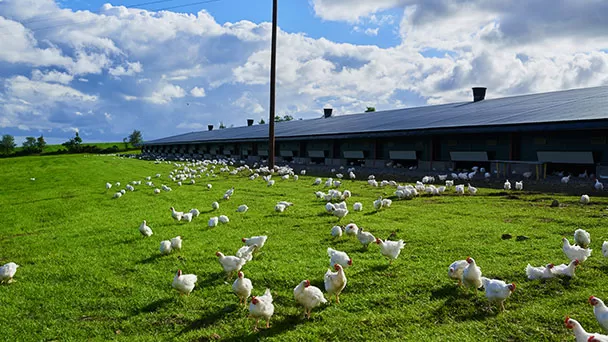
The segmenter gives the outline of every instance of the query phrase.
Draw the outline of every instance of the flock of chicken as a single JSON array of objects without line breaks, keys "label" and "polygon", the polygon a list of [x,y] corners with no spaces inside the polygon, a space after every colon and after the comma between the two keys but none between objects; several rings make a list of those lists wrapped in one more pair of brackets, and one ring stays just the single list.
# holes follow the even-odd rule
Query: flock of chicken
[{"label": "flock of chicken", "polygon": [[[228,279],[236,273],[237,277],[231,286],[240,303],[246,303],[250,295],[249,313],[256,320],[254,330],[258,329],[259,320],[264,319],[268,328],[274,311],[273,298],[269,288],[260,296],[251,296],[253,284],[242,271],[243,266],[253,258],[266,242],[268,236],[255,236],[241,239],[244,244],[233,256],[227,256],[219,251],[215,254]],[[298,177],[290,167],[277,167],[271,168],[245,165],[231,169],[232,162],[224,160],[207,160],[173,165],[177,166],[168,177],[180,187],[183,183],[194,184],[201,175],[216,177],[216,166],[220,167],[220,172],[228,172],[232,175],[245,174],[253,181],[261,176],[268,186],[274,186],[273,174],[284,180],[291,178],[298,181]],[[497,279],[490,279],[482,276],[481,269],[473,258],[469,257],[464,260],[454,261],[448,268],[448,277],[458,281],[458,285],[474,289],[475,294],[483,287],[489,304],[496,303],[504,311],[504,301],[516,290],[516,285]],[[535,267],[528,264],[525,271],[530,280],[552,278],[558,276],[573,277],[577,266],[586,261],[591,254],[589,233],[579,228],[574,234],[575,245],[571,245],[567,238],[563,238],[563,250],[571,263],[554,266],[551,262],[545,266]],[[374,176],[369,176],[368,184],[373,187],[396,186],[395,196],[399,199],[413,199],[421,193],[439,196],[453,186],[456,194],[465,194],[464,184],[455,185],[453,181],[473,178],[468,173],[452,174],[450,180],[447,175],[438,175],[439,180],[446,183],[441,186],[434,186],[435,176],[426,176],[414,185],[400,185],[393,181],[376,181]],[[389,259],[389,264],[398,257],[405,244],[403,240],[391,241],[378,238],[351,222],[344,226],[337,225],[331,228],[331,235],[336,238],[346,235],[355,237],[366,250],[371,243],[379,244],[381,255]],[[339,297],[347,283],[345,269],[351,266],[353,261],[345,252],[327,248],[327,253],[330,259],[330,267],[324,275],[324,286],[328,296],[339,303]],[[339,221],[349,213],[346,202],[352,195],[349,190],[340,191],[336,189],[343,184],[340,180],[316,178],[313,184],[330,188],[327,192],[317,191],[315,196],[325,202],[325,211],[337,217]],[[312,309],[327,302],[322,290],[314,286],[307,279],[302,281],[293,289],[295,301],[304,307],[304,316],[309,317]],[[178,269],[171,285],[182,295],[191,293],[198,282],[195,274],[184,274]],[[608,335],[587,333],[576,320],[566,317],[565,326],[574,330],[577,341],[608,341]],[[594,306],[594,313],[601,326],[608,331],[608,309],[600,299],[592,296],[588,302]],[[169,240],[163,240],[160,244],[160,254],[167,254],[182,248],[182,238],[178,236]],[[171,215],[174,220],[190,222],[201,214],[197,208],[183,213],[171,207]],[[0,267],[0,282],[11,282],[19,266],[12,262]],[[374,209],[390,208],[392,200],[380,197],[372,203]],[[129,191],[135,191],[134,185],[140,185],[142,181],[133,181],[123,189],[113,194],[113,198],[119,198]],[[229,218],[224,215],[210,217],[208,227],[214,227],[221,223],[229,223]],[[154,233],[144,219],[138,230],[147,238]],[[282,212],[294,204],[290,202],[282,201],[276,204],[275,211]],[[225,192],[223,199],[228,201],[235,192],[234,187]],[[363,211],[363,203],[357,202],[352,205],[354,211]],[[602,248],[603,255],[608,258],[608,241],[604,241]],[[467,191],[472,195],[476,194],[477,189],[467,183]],[[514,190],[523,190],[523,181],[515,182]],[[589,195],[582,195],[580,203],[589,204]],[[238,207],[237,212],[247,212],[248,206],[244,204]],[[350,179],[355,179],[354,168],[347,170]],[[504,190],[512,190],[511,183],[507,180],[504,184]],[[146,177],[146,186],[155,187],[150,177]],[[602,190],[604,185],[596,180],[595,189]],[[219,202],[213,202],[211,206],[214,210],[219,209]],[[170,187],[163,184],[161,188],[166,191],[172,191]],[[338,173],[336,177],[341,180],[345,175]],[[113,185],[107,182],[106,189],[111,189]],[[212,184],[207,184],[208,189],[212,189]],[[156,187],[154,193],[161,193]],[[301,174],[305,175],[306,171],[302,169]],[[118,181],[114,186],[121,186]]]}]

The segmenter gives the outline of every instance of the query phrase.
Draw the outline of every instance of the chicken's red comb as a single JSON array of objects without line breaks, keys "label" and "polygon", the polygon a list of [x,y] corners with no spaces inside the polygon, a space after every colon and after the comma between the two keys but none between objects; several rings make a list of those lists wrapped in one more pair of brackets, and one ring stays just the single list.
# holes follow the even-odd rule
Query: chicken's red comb
[{"label": "chicken's red comb", "polygon": [[570,319],[569,315],[568,317],[567,315],[564,322],[565,324],[569,324],[568,323]]}]

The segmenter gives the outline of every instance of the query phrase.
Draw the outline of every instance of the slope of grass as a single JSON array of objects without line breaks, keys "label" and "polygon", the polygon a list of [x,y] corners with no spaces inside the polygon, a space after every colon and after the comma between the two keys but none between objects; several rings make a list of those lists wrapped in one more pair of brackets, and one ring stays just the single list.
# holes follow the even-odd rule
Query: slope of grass
[{"label": "slope of grass", "polygon": [[[601,331],[586,300],[591,295],[608,298],[608,260],[601,256],[601,242],[608,237],[606,226],[606,198],[593,198],[591,206],[578,205],[578,198],[525,193],[506,195],[494,190],[480,189],[477,196],[420,197],[410,201],[393,201],[392,207],[375,213],[371,202],[379,196],[392,196],[394,188],[370,188],[365,181],[345,181],[341,188],[353,191],[349,206],[356,201],[364,203],[364,212],[351,212],[341,223],[353,222],[384,239],[393,232],[407,243],[398,259],[390,267],[374,244],[365,252],[355,238],[332,240],[329,232],[338,219],[324,212],[324,202],[316,199],[313,192],[323,188],[312,186],[312,177],[300,177],[299,181],[276,179],[276,185],[268,188],[261,179],[253,181],[241,176],[197,177],[196,184],[179,187],[167,178],[174,165],[105,156],[69,155],[0,159],[0,172],[5,180],[0,191],[0,264],[13,261],[20,265],[13,284],[0,285],[0,331],[14,340],[117,340],[140,341],[163,340],[193,341],[218,339],[238,341],[253,340],[296,341],[300,340],[539,341],[574,340],[562,321],[567,314],[578,320],[589,331]],[[261,295],[268,286],[275,297],[275,312],[270,327],[254,334],[247,310],[231,292],[232,280],[226,282],[214,252],[219,250],[230,256],[242,245],[240,238],[262,234],[270,236],[261,253],[242,269],[253,282],[255,295]],[[293,288],[304,279],[323,289],[323,276],[328,267],[327,246],[348,252],[355,262],[345,271],[349,281],[339,303],[314,309],[310,320],[302,319],[302,309],[294,303]],[[457,288],[447,277],[447,267],[452,261],[473,256],[486,276],[517,282],[518,288],[506,303],[507,312],[488,311],[485,296]],[[576,228],[584,228],[592,234],[593,256],[577,270],[577,277],[571,281],[555,279],[544,282],[526,280],[524,269],[528,262],[535,266],[567,261],[561,249],[561,236],[570,237]],[[105,191],[105,182],[124,184],[160,173],[162,177],[152,179],[157,187],[164,183],[174,190],[156,195],[144,184],[119,199],[111,199],[115,189]],[[189,297],[180,297],[170,284],[177,269],[198,275],[198,285]],[[159,242],[179,235],[184,239],[182,252],[160,257]],[[196,207],[203,213],[191,223],[175,222],[170,216],[169,206],[185,211]],[[207,228],[208,218],[224,214],[231,218],[228,224]],[[281,214],[273,212],[276,201],[289,200],[296,204]],[[137,229],[144,218],[155,234],[144,239]],[[502,233],[531,237],[526,241],[501,240]],[[234,185],[236,190],[230,201],[220,200],[224,192]],[[559,208],[548,208],[554,197],[566,205]],[[245,213],[234,212],[241,203],[251,208]],[[212,212],[211,202],[220,201],[220,209]]]},{"label": "slope of grass", "polygon": [[[126,153],[139,154],[142,150],[129,145],[126,149],[124,143],[120,142],[105,142],[103,143],[83,143],[82,146],[94,146],[102,150],[104,149],[111,148],[114,146],[118,147],[118,153]],[[62,150],[66,150],[66,147],[60,144],[56,144],[52,145],[46,145],[43,151],[40,155],[56,154],[57,152]],[[15,148],[14,153],[20,153],[24,148],[20,146]]]}]

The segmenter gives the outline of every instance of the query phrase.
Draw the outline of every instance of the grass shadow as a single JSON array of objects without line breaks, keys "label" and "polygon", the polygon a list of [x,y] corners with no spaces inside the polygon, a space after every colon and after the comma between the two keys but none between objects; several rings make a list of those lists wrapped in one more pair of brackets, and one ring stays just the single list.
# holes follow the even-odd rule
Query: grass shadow
[{"label": "grass shadow", "polygon": [[379,272],[382,271],[386,271],[391,266],[387,261],[386,263],[380,264],[375,265],[370,268],[373,271]]},{"label": "grass shadow", "polygon": [[431,299],[435,299],[452,298],[457,296],[459,292],[458,290],[458,286],[455,284],[447,284],[439,288],[433,289],[431,292]]},{"label": "grass shadow", "polygon": [[227,315],[233,312],[239,308],[236,304],[230,304],[221,310],[217,310],[213,312],[207,314],[198,319],[193,321],[186,327],[177,334],[182,335],[191,331],[196,330],[207,327],[214,324],[218,321],[222,319]]},{"label": "grass shadow", "polygon": [[204,287],[207,286],[211,286],[219,281],[223,282],[226,281],[230,283],[232,282],[230,281],[234,281],[235,277],[233,275],[233,278],[229,280],[226,280],[226,273],[222,271],[218,271],[220,272],[210,273],[206,278],[206,279],[199,281],[199,284]]},{"label": "grass shadow", "polygon": [[175,299],[173,298],[165,298],[153,302],[139,309],[135,314],[150,313],[157,311],[170,303],[175,301]]},{"label": "grass shadow", "polygon": [[364,216],[368,216],[377,214],[379,211],[375,210],[374,211],[363,214]]},{"label": "grass shadow", "polygon": [[[477,290],[477,295],[472,294],[470,289],[467,293],[464,289],[461,294],[460,291],[455,291],[455,295],[448,297],[444,304],[435,309],[432,313],[436,322],[441,323],[450,323],[455,320],[460,322],[473,320],[476,321],[482,321],[496,315],[498,311],[487,311],[488,304],[482,291]],[[440,289],[438,293],[448,291],[444,289]]]},{"label": "grass shadow", "polygon": [[[314,314],[317,311],[322,308],[314,308],[311,320],[304,319],[302,314],[285,316],[282,320],[270,320],[270,328],[266,329],[264,320],[260,318],[259,327],[259,331],[256,333],[232,337],[228,339],[222,339],[225,341],[257,341],[263,338],[271,337],[279,335],[288,331],[296,329],[300,325],[309,322],[313,322],[317,320]],[[253,319],[249,319],[251,330],[256,322]]]},{"label": "grass shadow", "polygon": [[137,262],[137,264],[147,264],[154,263],[156,260],[164,257],[168,255],[163,255],[159,253],[158,254],[154,254],[151,256],[147,258]]}]

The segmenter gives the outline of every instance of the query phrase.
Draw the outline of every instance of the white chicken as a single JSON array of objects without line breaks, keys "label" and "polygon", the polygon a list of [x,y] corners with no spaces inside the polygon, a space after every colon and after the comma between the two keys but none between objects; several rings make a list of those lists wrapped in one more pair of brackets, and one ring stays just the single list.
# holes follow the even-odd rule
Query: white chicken
[{"label": "white chicken", "polygon": [[193,290],[197,281],[197,276],[193,274],[182,274],[181,268],[175,276],[171,286],[178,291],[182,295],[184,294],[189,295]]},{"label": "white chicken", "polygon": [[356,211],[361,211],[363,210],[363,206],[362,203],[358,202],[355,202],[353,205],[353,210]]},{"label": "white chicken", "polygon": [[591,255],[592,249],[587,249],[577,246],[572,246],[567,238],[564,237],[562,240],[563,242],[563,251],[569,260],[573,260],[578,259],[582,263]]},{"label": "white chicken", "polygon": [[543,279],[547,279],[552,278],[555,276],[552,270],[554,268],[554,264],[547,264],[546,266],[534,267],[529,264],[526,267],[526,274],[529,280]]},{"label": "white chicken", "polygon": [[287,208],[284,205],[280,204],[276,204],[274,208],[275,211],[278,212],[285,212],[283,211]]},{"label": "white chicken", "polygon": [[186,221],[187,222],[191,222],[193,217],[193,214],[191,212],[187,212],[182,215],[182,220]]},{"label": "white chicken", "polygon": [[518,181],[518,182],[516,181],[515,185],[515,189],[520,191],[523,190],[523,181]]},{"label": "white chicken", "polygon": [[597,178],[595,181],[594,187],[597,191],[601,191],[605,188],[604,187],[603,183],[599,182],[599,181]]},{"label": "white chicken", "polygon": [[590,202],[590,197],[587,195],[585,194],[581,196],[580,203],[584,205],[591,203]]},{"label": "white chicken", "polygon": [[225,215],[220,215],[218,219],[220,223],[229,223],[229,218]]},{"label": "white chicken", "polygon": [[232,286],[233,291],[239,298],[239,304],[245,304],[250,295],[253,288],[252,283],[250,279],[244,277],[244,273],[239,270],[237,277]]},{"label": "white chicken", "polygon": [[590,244],[590,234],[586,231],[582,229],[578,229],[574,232],[574,236],[575,244],[583,248],[587,248]]},{"label": "white chicken", "polygon": [[370,244],[376,240],[376,239],[371,233],[363,231],[363,228],[359,228],[357,235],[357,238],[362,245],[363,245],[366,250]]},{"label": "white chicken", "polygon": [[154,234],[152,230],[147,224],[146,220],[143,220],[143,221],[139,228],[140,233],[145,237],[148,237]]},{"label": "white chicken", "polygon": [[603,256],[608,258],[608,241],[604,241],[602,245],[602,252]]},{"label": "white chicken", "polygon": [[502,311],[505,311],[504,305],[504,301],[515,291],[516,287],[515,283],[506,284],[504,281],[496,279],[490,279],[482,276],[482,283],[485,290],[485,294],[490,304],[494,302],[499,303]]},{"label": "white chicken", "polygon": [[474,259],[468,256],[466,260],[468,264],[463,271],[462,280],[463,285],[467,288],[473,287],[475,295],[477,295],[477,289],[482,286],[482,273],[480,267],[476,265],[476,263]]},{"label": "white chicken", "polygon": [[171,245],[171,241],[167,240],[164,240],[160,242],[160,252],[162,255],[166,255],[171,253],[172,249]]},{"label": "white chicken", "polygon": [[509,180],[506,180],[503,186],[504,190],[511,190],[511,182],[510,184]]},{"label": "white chicken", "polygon": [[575,272],[576,268],[579,264],[579,261],[575,259],[568,264],[562,264],[554,266],[552,270],[553,274],[559,276],[563,276],[571,278],[575,276]]},{"label": "white chicken", "polygon": [[13,262],[9,262],[0,267],[0,283],[10,283],[14,282],[13,278],[16,272],[18,267],[20,267],[20,266]]},{"label": "white chicken", "polygon": [[330,267],[332,267],[333,268],[335,264],[340,264],[343,268],[347,268],[351,266],[352,266],[352,259],[345,252],[332,249],[332,248],[328,247],[327,252],[327,253],[330,258]]},{"label": "white chicken", "polygon": [[198,209],[194,208],[195,209],[191,209],[190,212],[191,213],[193,217],[198,217],[200,215],[200,211]]},{"label": "white chicken", "polygon": [[608,336],[596,333],[587,333],[577,320],[566,317],[565,322],[565,326],[570,329],[573,329],[576,338],[576,342],[587,342],[594,341],[594,339],[598,341],[608,341]]},{"label": "white chicken", "polygon": [[170,209],[172,213],[173,214],[171,214],[174,219],[178,221],[182,221],[181,220],[184,214],[183,212],[179,212],[175,211],[174,207],[171,207]]},{"label": "white chicken", "polygon": [[267,323],[266,328],[270,328],[269,322],[274,312],[273,298],[271,294],[270,289],[267,288],[263,296],[255,297],[257,296],[252,296],[252,298],[249,307],[250,316],[256,320],[254,331],[258,331],[258,325],[260,318],[265,319]]},{"label": "white chicken", "polygon": [[392,200],[388,199],[382,199],[382,207],[390,207],[392,203]]},{"label": "white chicken", "polygon": [[465,260],[458,260],[456,261],[455,261],[451,264],[450,265],[448,269],[448,276],[449,278],[458,280],[458,286],[462,286],[462,276],[464,269],[468,266],[468,262]]},{"label": "white chicken", "polygon": [[234,254],[239,258],[245,259],[247,262],[252,260],[253,256],[253,252],[256,250],[257,246],[256,244],[249,246],[243,246]]},{"label": "white chicken", "polygon": [[353,223],[349,223],[351,224],[346,225],[344,230],[347,235],[355,235],[357,234],[359,229],[357,225]]},{"label": "white chicken", "polygon": [[337,217],[338,217],[338,221],[339,221],[347,215],[349,211],[347,210],[349,209],[337,208],[333,211],[333,215]]},{"label": "white chicken", "polygon": [[246,238],[242,238],[242,242],[246,244],[248,246],[256,245],[257,246],[255,250],[255,252],[259,251],[264,245],[267,239],[267,236],[252,236],[254,237]]},{"label": "white chicken", "polygon": [[309,280],[304,280],[294,288],[294,297],[297,303],[301,304],[304,308],[304,313],[307,318],[310,318],[310,314],[312,309],[318,306],[327,302],[321,290],[317,287],[311,286]]},{"label": "white chicken", "polygon": [[219,209],[219,203],[217,202],[213,202],[212,205],[212,209],[215,210]]},{"label": "white chicken", "polygon": [[238,207],[236,211],[239,212],[247,212],[248,208],[248,206],[243,204]]},{"label": "white chicken", "polygon": [[382,208],[383,204],[383,201],[381,196],[380,198],[379,198],[373,202],[373,206],[375,210],[378,210]]},{"label": "white chicken", "polygon": [[226,256],[222,253],[218,251],[216,255],[220,264],[222,265],[223,269],[226,274],[228,279],[230,279],[233,273],[241,270],[242,266],[244,266],[246,262],[245,259],[234,256]]},{"label": "white chicken", "polygon": [[594,307],[593,311],[597,321],[604,329],[604,330],[608,331],[608,309],[602,300],[594,296],[589,296],[589,303]]},{"label": "white chicken", "polygon": [[380,250],[381,254],[389,259],[389,264],[392,264],[392,261],[396,259],[399,255],[402,248],[404,248],[405,244],[403,240],[393,241],[384,241],[381,239],[377,238],[376,243],[380,245],[381,249]]},{"label": "white chicken", "polygon": [[333,226],[331,230],[331,235],[334,237],[341,237],[343,232],[343,228],[340,226]]},{"label": "white chicken", "polygon": [[211,217],[208,222],[208,226],[211,227],[216,227],[218,225],[219,219],[218,217]]},{"label": "white chicken", "polygon": [[171,239],[171,249],[180,250],[182,249],[182,241],[181,236],[177,236],[177,237]]},{"label": "white chicken", "polygon": [[344,272],[343,267],[339,264],[335,264],[333,268],[337,271],[332,273],[331,269],[328,269],[324,277],[324,281],[325,289],[329,296],[335,295],[336,299],[336,303],[340,303],[339,296],[345,287],[347,283],[347,279]]}]

